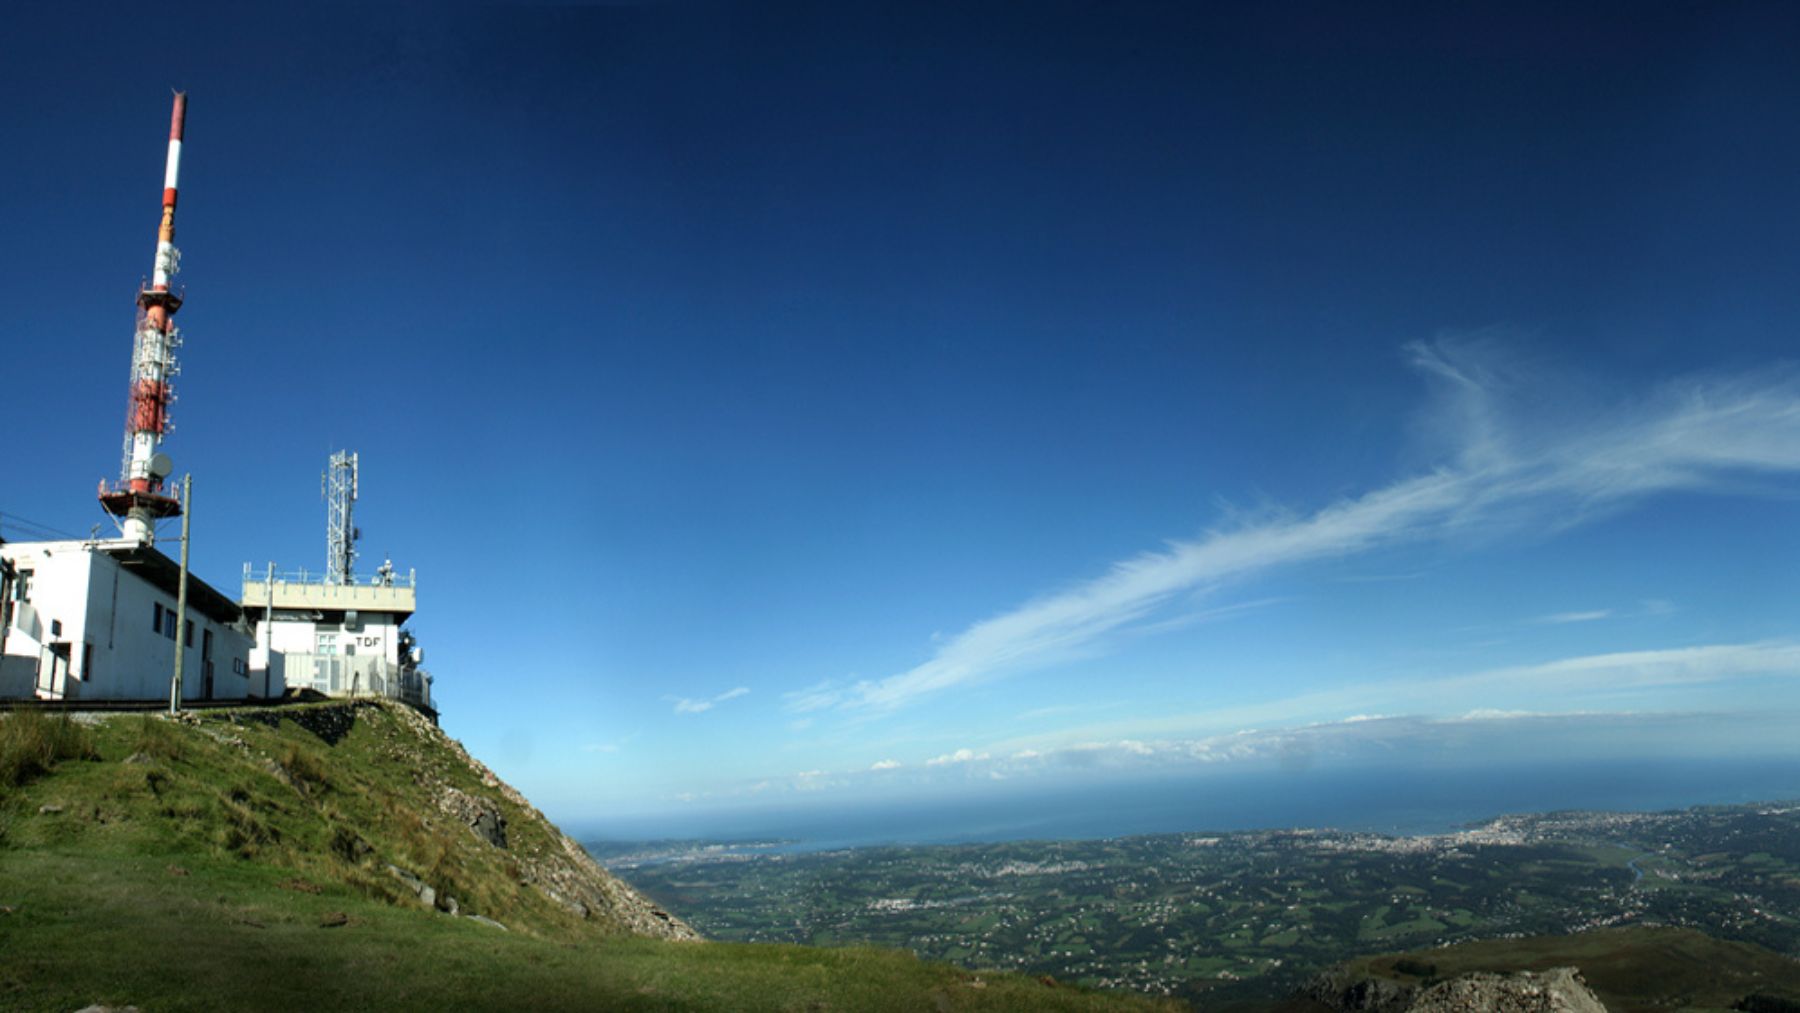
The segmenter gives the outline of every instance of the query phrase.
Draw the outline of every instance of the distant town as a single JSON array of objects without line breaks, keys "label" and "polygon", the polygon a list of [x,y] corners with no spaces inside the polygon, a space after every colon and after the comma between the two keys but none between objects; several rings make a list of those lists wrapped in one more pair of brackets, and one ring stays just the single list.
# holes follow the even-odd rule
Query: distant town
[{"label": "distant town", "polygon": [[595,847],[605,865],[714,939],[893,946],[972,967],[1020,970],[1099,987],[1186,998],[1259,998],[1285,994],[1316,972],[1353,954],[1428,947],[1475,939],[1570,933],[1613,925],[1683,925],[1792,954],[1800,951],[1800,802],[1651,813],[1570,812],[1507,816],[1449,834],[1412,837],[1320,830],[1161,835],[1100,840],[868,848],[789,854],[776,842],[662,842],[635,848]]}]

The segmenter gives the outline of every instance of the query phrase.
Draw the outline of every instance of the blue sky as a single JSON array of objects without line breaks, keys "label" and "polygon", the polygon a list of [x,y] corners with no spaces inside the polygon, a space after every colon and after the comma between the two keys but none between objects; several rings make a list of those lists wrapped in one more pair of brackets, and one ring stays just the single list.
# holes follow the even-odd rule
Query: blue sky
[{"label": "blue sky", "polygon": [[1761,754],[1800,759],[1777,720],[1800,704],[1795,517],[1800,438],[1795,221],[1800,219],[1799,75],[1786,49],[1800,16],[1783,5],[1345,9],[1305,4],[1211,11],[1178,6],[653,5],[174,11],[159,41],[132,19],[23,14],[0,79],[8,98],[6,457],[0,512],[75,533],[102,521],[91,489],[117,470],[134,286],[151,265],[170,86],[191,92],[178,230],[189,297],[172,457],[196,478],[196,568],[228,587],[244,562],[322,567],[325,517],[315,478],[333,448],[362,453],[365,573],[385,555],[421,574],[419,616],[446,728],[560,819],[911,798],[1108,776],[1385,755],[1477,764],[1548,755]]}]

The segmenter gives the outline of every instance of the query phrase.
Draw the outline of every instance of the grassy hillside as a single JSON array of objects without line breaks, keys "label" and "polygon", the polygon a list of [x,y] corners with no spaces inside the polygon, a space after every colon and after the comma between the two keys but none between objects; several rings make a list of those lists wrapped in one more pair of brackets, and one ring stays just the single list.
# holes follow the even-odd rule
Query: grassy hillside
[{"label": "grassy hillside", "polygon": [[146,1010],[213,1009],[533,1008],[538,1009],[1144,1009],[1149,1005],[1008,976],[922,963],[902,952],[683,942],[692,932],[604,873],[524,800],[417,715],[395,704],[333,703],[268,710],[218,711],[180,721],[132,715],[81,723],[22,712],[0,720],[0,1007],[65,1011],[95,1002],[138,1005]]}]

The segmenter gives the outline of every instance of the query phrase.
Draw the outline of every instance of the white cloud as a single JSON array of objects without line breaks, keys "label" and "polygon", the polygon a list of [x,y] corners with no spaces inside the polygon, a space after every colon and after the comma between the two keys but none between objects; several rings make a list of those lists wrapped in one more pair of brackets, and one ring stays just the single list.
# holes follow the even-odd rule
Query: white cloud
[{"label": "white cloud", "polygon": [[[1357,709],[1379,707],[1401,712],[1472,716],[1496,712],[1590,709],[1617,705],[1618,694],[1703,686],[1739,678],[1800,677],[1800,642],[1770,641],[1600,653],[1442,676],[1376,681],[1308,692],[1235,707],[1101,722],[989,744],[994,751],[1076,748],[1070,745],[1130,739],[1188,738],[1224,729],[1291,725],[1311,721],[1321,724],[1377,724],[1387,718],[1357,713]],[[1351,711],[1350,719],[1335,717]]]},{"label": "white cloud", "polygon": [[1352,556],[1407,542],[1522,530],[1555,531],[1616,511],[1651,495],[1681,490],[1745,490],[1757,476],[1791,476],[1800,470],[1800,384],[1789,371],[1694,379],[1663,387],[1641,402],[1582,418],[1571,407],[1543,403],[1543,386],[1479,343],[1444,341],[1407,347],[1412,364],[1439,386],[1431,430],[1448,435],[1445,459],[1438,467],[1305,514],[1280,514],[1237,524],[1119,562],[1105,574],[977,623],[943,641],[928,660],[902,673],[845,686],[822,683],[788,697],[789,709],[892,709],[953,688],[1097,648],[1103,637],[1152,624],[1197,589],[1295,564]]},{"label": "white cloud", "polygon": [[971,749],[963,748],[951,753],[938,756],[926,761],[926,765],[933,767],[989,760],[989,754],[985,752],[978,753]]},{"label": "white cloud", "polygon": [[1612,617],[1614,613],[1608,608],[1598,610],[1562,612],[1537,617],[1534,622],[1542,624],[1565,624],[1589,622],[1601,620]]},{"label": "white cloud", "polygon": [[[1492,762],[1578,756],[1715,755],[1720,747],[1792,756],[1792,710],[1775,707],[1747,714],[1676,710],[1650,711],[1572,707],[1552,702],[1534,710],[1482,707],[1441,714],[1381,715],[1363,714],[1299,725],[1250,727],[1212,733],[1139,731],[1006,751],[1005,743],[956,750],[913,765],[885,759],[865,769],[847,771],[807,770],[775,782],[774,788],[795,792],[862,791],[975,780],[1067,779],[1224,770],[1240,765],[1288,771],[1329,764],[1394,761],[1397,757],[1460,755]],[[1648,678],[1681,677],[1704,682],[1741,674],[1768,674],[1770,664],[1789,676],[1800,676],[1800,645],[1725,645],[1691,650],[1620,652],[1458,676],[1473,684],[1523,678],[1540,686],[1563,682],[1576,672],[1598,684],[1637,668]],[[724,796],[760,793],[772,787],[767,780],[724,791]],[[1246,710],[1212,715],[1222,720],[1244,719]],[[1283,701],[1268,708],[1278,712],[1290,706]]]},{"label": "white cloud", "polygon": [[709,711],[719,704],[749,694],[751,689],[740,686],[710,698],[696,699],[681,697],[665,697],[664,699],[674,702],[674,712],[678,714],[696,714]]},{"label": "white cloud", "polygon": [[801,713],[824,709],[834,706],[842,699],[843,689],[834,680],[826,679],[800,690],[782,694],[788,710]]}]

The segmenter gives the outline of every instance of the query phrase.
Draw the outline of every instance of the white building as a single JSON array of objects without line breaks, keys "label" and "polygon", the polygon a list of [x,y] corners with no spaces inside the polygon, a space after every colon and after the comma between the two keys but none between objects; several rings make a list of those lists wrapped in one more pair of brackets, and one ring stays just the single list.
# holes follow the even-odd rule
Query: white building
[{"label": "white building", "polygon": [[332,583],[322,574],[255,573],[246,564],[240,606],[253,628],[254,646],[250,655],[251,682],[266,681],[272,686],[289,690],[310,689],[329,696],[385,696],[403,700],[433,715],[430,675],[421,668],[423,652],[403,625],[416,609],[416,575],[398,574],[388,567],[365,583]]},{"label": "white building", "polygon": [[176,649],[185,650],[182,697],[186,701],[235,700],[267,694],[249,678],[250,632],[235,602],[189,573],[186,624],[176,621],[179,565],[148,544],[122,539],[0,543],[0,555],[12,572],[0,613],[4,644],[0,651],[0,698],[167,701],[169,697]]}]

